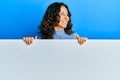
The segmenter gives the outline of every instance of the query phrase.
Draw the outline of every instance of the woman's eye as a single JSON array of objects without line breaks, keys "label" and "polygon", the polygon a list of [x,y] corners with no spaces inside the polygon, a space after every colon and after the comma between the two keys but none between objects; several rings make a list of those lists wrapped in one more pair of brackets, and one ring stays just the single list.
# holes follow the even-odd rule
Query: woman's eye
[{"label": "woman's eye", "polygon": [[61,15],[64,15],[64,13],[61,13]]},{"label": "woman's eye", "polygon": [[68,14],[62,13],[59,15],[68,16]]}]

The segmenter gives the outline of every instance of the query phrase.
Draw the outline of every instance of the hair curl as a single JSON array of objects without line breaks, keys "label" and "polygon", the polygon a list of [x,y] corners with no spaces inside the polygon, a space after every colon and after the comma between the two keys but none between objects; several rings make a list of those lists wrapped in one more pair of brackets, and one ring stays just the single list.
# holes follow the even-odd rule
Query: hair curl
[{"label": "hair curl", "polygon": [[68,15],[69,19],[67,26],[64,30],[66,33],[67,34],[69,35],[75,32],[72,31],[71,15],[71,14],[68,8],[68,6],[63,3],[55,2],[50,5],[48,7],[45,13],[45,15],[44,15],[40,25],[38,26],[39,34],[41,34],[41,39],[53,39],[53,35],[55,31],[54,28],[54,27],[58,25],[60,19],[60,15],[59,15],[61,7],[61,6],[65,6],[66,7],[68,11]]}]

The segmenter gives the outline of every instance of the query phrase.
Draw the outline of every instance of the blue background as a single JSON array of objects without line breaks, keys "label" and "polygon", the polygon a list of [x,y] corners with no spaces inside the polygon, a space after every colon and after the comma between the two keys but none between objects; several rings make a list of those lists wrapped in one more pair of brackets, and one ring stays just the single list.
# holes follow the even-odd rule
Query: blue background
[{"label": "blue background", "polygon": [[38,30],[37,29],[43,16],[45,11],[49,4],[50,4],[53,2],[60,1],[58,2],[63,2],[68,5],[69,9],[72,14],[73,30],[77,32],[80,36],[85,36],[89,38],[90,39],[120,39],[120,0],[0,0],[0,39],[21,39],[25,36],[33,36],[37,35]]}]

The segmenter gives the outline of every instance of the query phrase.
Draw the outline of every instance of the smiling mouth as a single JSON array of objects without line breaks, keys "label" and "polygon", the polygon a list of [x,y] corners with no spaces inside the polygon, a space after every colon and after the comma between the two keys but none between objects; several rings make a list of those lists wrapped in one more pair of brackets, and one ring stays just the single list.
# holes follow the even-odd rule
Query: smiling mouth
[{"label": "smiling mouth", "polygon": [[63,23],[67,25],[69,23],[67,21],[63,21]]}]

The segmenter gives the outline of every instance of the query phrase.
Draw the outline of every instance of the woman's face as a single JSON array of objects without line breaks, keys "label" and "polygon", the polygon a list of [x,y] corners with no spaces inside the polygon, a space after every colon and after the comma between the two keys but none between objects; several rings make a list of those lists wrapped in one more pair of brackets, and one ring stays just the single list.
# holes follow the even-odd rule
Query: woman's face
[{"label": "woman's face", "polygon": [[69,20],[68,12],[66,7],[65,6],[61,6],[61,9],[59,14],[60,16],[60,20],[57,27],[59,30],[64,30],[62,29],[66,28],[67,25]]}]

